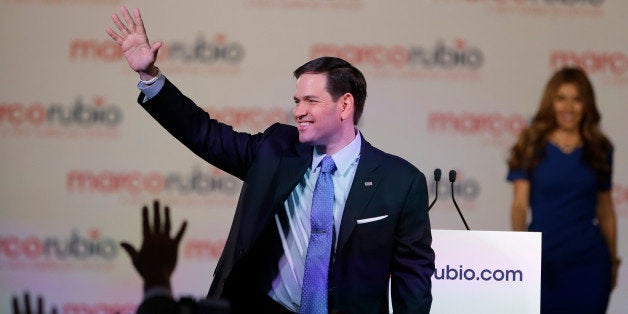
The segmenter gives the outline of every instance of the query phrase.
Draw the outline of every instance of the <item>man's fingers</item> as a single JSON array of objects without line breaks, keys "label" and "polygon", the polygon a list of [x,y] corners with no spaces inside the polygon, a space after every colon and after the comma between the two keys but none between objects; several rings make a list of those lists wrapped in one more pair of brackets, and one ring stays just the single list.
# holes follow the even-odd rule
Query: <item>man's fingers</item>
[{"label": "man's fingers", "polygon": [[12,296],[12,307],[13,313],[21,313],[19,309],[18,298],[19,297],[15,296],[16,295]]},{"label": "man's fingers", "polygon": [[156,42],[152,44],[151,49],[151,53],[155,56],[155,60],[156,59],[158,51],[161,47],[162,46],[162,42]]},{"label": "man's fingers", "polygon": [[167,236],[171,235],[170,234],[171,225],[170,216],[170,211],[168,206],[165,206],[164,209],[165,213],[164,224],[163,233]]},{"label": "man's fingers", "polygon": [[162,229],[161,226],[160,208],[159,201],[155,200],[153,204],[154,226],[153,224],[153,234],[160,234]]},{"label": "man's fingers", "polygon": [[106,31],[109,36],[119,45],[122,45],[123,41],[123,39],[114,31],[110,28],[106,28]]},{"label": "man's fingers", "polygon": [[135,28],[135,23],[126,7],[122,6],[121,8],[121,12],[127,24],[128,28],[129,28],[132,30],[136,29]]},{"label": "man's fingers", "polygon": [[122,35],[130,33],[130,30],[122,23],[117,14],[113,14],[112,17],[112,19],[114,23]]},{"label": "man's fingers", "polygon": [[27,291],[26,293],[25,291],[23,301],[24,299],[24,304],[25,308],[24,309],[26,314],[31,314],[30,299],[30,295]]},{"label": "man's fingers", "polygon": [[150,229],[148,214],[148,210],[147,206],[143,206],[142,209],[142,230],[143,238],[145,239],[149,237],[151,232]]},{"label": "man's fingers", "polygon": [[135,8],[134,11],[135,20],[136,26],[142,29],[143,31],[144,27],[143,22],[141,15],[141,14],[138,8]]},{"label": "man's fingers", "polygon": [[184,221],[181,226],[174,239],[175,242],[178,246],[178,244],[181,240],[186,230],[187,226],[187,221]]},{"label": "man's fingers", "polygon": [[135,248],[130,244],[126,242],[121,242],[120,245],[127,253],[133,262],[136,258],[138,254]]},{"label": "man's fingers", "polygon": [[38,296],[37,299],[37,313],[39,313],[43,314],[44,312],[43,298],[42,296]]},{"label": "man's fingers", "polygon": [[113,39],[117,41],[117,38],[120,36],[116,34],[115,31],[114,31],[109,27],[108,26],[105,30],[108,35]]}]

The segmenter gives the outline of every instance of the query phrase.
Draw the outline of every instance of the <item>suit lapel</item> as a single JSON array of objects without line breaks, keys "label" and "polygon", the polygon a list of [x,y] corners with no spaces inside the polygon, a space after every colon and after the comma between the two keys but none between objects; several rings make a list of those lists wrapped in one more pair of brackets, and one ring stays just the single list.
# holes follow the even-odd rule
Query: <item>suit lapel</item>
[{"label": "suit lapel", "polygon": [[[356,224],[356,220],[362,215],[375,192],[381,179],[381,174],[378,170],[380,163],[374,153],[374,148],[362,138],[362,145],[359,163],[345,206],[339,233],[337,249],[338,251],[342,249]],[[273,204],[275,208],[285,201],[298,183],[311,163],[312,157],[312,146],[297,143],[295,153],[285,154],[282,158],[278,165],[277,186]]]},{"label": "suit lapel", "polygon": [[345,206],[339,232],[338,239],[337,251],[342,250],[349,236],[355,227],[357,219],[362,215],[375,192],[381,179],[381,174],[378,170],[380,164],[374,153],[374,148],[367,142],[363,138],[359,163]]},{"label": "suit lapel", "polygon": [[273,200],[273,204],[277,205],[284,202],[302,177],[310,164],[311,164],[313,151],[312,146],[301,144],[297,144],[295,147],[295,154],[285,154],[280,161],[278,169],[277,186],[275,196]]}]

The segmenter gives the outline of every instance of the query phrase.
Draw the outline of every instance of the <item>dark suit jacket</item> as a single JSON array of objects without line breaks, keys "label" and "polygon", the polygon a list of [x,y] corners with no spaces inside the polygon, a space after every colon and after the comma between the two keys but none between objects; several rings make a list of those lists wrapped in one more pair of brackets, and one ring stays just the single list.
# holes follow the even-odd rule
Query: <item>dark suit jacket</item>
[{"label": "dark suit jacket", "polygon": [[[298,142],[298,132],[295,127],[281,124],[274,124],[262,133],[254,134],[235,132],[230,126],[217,122],[185,96],[167,80],[165,85],[158,95],[143,104],[144,95],[140,94],[138,101],[163,127],[195,153],[213,165],[243,180],[243,185],[230,232],[224,249],[215,271],[209,296],[230,298],[233,312],[246,312],[259,295],[265,295],[277,273],[278,260],[282,253],[273,216],[277,213],[311,163],[313,147]],[[359,163],[345,206],[338,237],[337,248],[330,267],[330,308],[349,313],[387,313],[388,280],[392,278],[392,302],[395,313],[428,313],[431,305],[431,277],[434,271],[434,253],[431,247],[431,231],[427,208],[428,204],[426,178],[421,172],[405,160],[378,150],[363,139]],[[386,216],[381,220],[358,224],[358,220]]]}]

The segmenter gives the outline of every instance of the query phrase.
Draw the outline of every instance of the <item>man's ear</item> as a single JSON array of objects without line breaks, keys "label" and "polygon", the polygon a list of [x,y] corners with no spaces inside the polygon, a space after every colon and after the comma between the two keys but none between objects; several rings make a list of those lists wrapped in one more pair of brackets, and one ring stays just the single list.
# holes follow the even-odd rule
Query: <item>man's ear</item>
[{"label": "man's ear", "polygon": [[354,110],[354,99],[351,93],[346,93],[340,97],[340,107],[341,105],[340,111],[340,115],[342,120],[350,119],[353,120]]}]

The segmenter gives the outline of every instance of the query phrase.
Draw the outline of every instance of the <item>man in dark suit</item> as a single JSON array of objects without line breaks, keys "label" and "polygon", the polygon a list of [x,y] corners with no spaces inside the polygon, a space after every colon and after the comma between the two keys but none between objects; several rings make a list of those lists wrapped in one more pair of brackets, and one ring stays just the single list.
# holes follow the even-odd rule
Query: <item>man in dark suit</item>
[{"label": "man in dark suit", "polygon": [[[324,295],[313,305],[325,307],[323,312],[358,313],[388,313],[388,296],[390,292],[394,313],[428,313],[431,305],[431,279],[434,269],[434,253],[431,247],[431,231],[427,208],[428,202],[425,176],[407,161],[379,150],[370,145],[356,128],[366,97],[366,82],[360,71],[342,59],[326,57],[310,61],[295,71],[296,83],[294,115],[296,127],[276,123],[260,134],[241,133],[213,119],[178,90],[154,65],[160,42],[149,44],[139,11],[135,10],[133,18],[126,8],[121,8],[126,25],[115,15],[111,16],[119,31],[106,30],[121,47],[130,67],[140,75],[140,103],[168,132],[209,163],[243,180],[243,186],[225,248],[216,268],[209,295],[229,299],[234,313],[276,313],[309,312],[310,299],[301,297],[310,293],[309,276],[310,248],[318,247],[311,240],[321,234],[330,234],[331,248],[327,253],[323,268],[320,261],[317,269],[324,277]],[[312,205],[319,192],[317,178],[329,176],[332,182],[333,226],[329,232],[317,228],[318,206]],[[323,170],[323,165],[331,156],[332,170]]]}]

